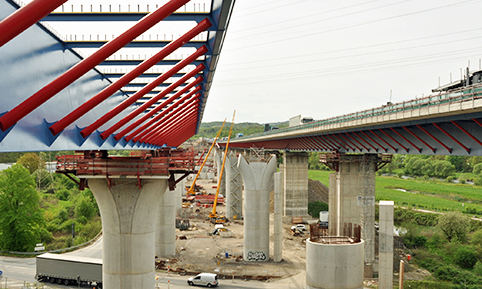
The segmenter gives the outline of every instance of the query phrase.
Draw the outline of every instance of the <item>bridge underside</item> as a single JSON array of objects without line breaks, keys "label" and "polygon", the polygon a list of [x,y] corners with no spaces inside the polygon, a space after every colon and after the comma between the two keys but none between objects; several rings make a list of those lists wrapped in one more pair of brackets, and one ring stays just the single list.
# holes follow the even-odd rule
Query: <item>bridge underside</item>
[{"label": "bridge underside", "polygon": [[449,155],[459,155],[463,156],[474,155],[482,155],[482,111],[427,119],[421,119],[402,122],[393,122],[377,125],[326,131],[319,133],[306,133],[302,135],[289,137],[272,135],[261,140],[236,140],[230,143],[230,147],[247,148],[256,147],[260,148],[293,151],[331,152],[336,150],[347,153],[377,153],[400,154]]}]

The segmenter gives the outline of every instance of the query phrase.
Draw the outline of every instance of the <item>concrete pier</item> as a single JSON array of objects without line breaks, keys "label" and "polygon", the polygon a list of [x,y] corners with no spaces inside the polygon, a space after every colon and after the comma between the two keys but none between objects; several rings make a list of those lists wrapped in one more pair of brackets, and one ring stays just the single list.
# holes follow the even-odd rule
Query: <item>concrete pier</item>
[{"label": "concrete pier", "polygon": [[274,262],[281,262],[282,258],[282,240],[283,242],[282,233],[282,216],[283,206],[282,208],[283,203],[282,199],[283,199],[283,172],[274,173],[274,254],[273,258]]},{"label": "concrete pier", "polygon": [[[220,150],[216,149],[214,151],[214,158],[216,166],[217,175],[216,176],[217,183],[219,183],[219,176],[221,175],[221,171],[223,159],[223,154]],[[219,189],[219,194],[226,196],[226,168],[223,174]]]},{"label": "concrete pier", "polygon": [[283,152],[283,163],[284,199],[284,216],[308,216],[308,154],[305,152]]},{"label": "concrete pier", "polygon": [[161,200],[157,214],[156,233],[156,237],[155,252],[157,257],[164,258],[169,258],[175,256],[175,221],[176,209],[175,205],[176,201],[176,190],[170,192],[168,188],[160,199]]},{"label": "concrete pier", "polygon": [[379,204],[379,289],[392,289],[393,287],[393,237],[394,233],[393,229],[394,223],[394,201],[380,201]]},{"label": "concrete pier", "polygon": [[231,154],[226,159],[225,165],[226,183],[226,217],[231,220],[234,219],[243,220],[243,207],[242,184],[242,177],[238,169],[238,158]]},{"label": "concrete pier", "polygon": [[155,288],[155,269],[154,264],[155,246],[155,233],[156,217],[160,202],[168,184],[167,179],[156,178],[142,179],[140,189],[137,179],[120,178],[107,180],[103,178],[89,178],[88,183],[99,206],[103,228],[103,289]]},{"label": "concrete pier", "polygon": [[238,160],[238,167],[243,178],[244,186],[244,213],[244,260],[251,261],[267,261],[269,258],[269,194],[273,187],[273,175],[276,171],[277,167],[277,160],[275,156],[271,156],[268,162],[254,162],[248,163],[241,154]]},{"label": "concrete pier", "polygon": [[365,242],[365,263],[370,267],[374,261],[375,247],[375,231],[374,227],[375,217],[375,174],[376,168],[379,158],[377,154],[365,154],[363,155],[342,155],[335,161],[338,168],[337,173],[330,174],[329,185],[329,221],[330,235],[338,236],[342,233],[341,230],[344,223],[351,223],[361,225],[361,237]]}]

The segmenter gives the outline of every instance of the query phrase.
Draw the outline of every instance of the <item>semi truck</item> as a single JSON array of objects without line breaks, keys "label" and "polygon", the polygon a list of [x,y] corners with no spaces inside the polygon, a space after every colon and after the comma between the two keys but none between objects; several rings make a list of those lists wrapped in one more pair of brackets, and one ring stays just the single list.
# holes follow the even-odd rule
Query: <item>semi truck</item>
[{"label": "semi truck", "polygon": [[68,285],[73,284],[86,284],[92,286],[97,289],[102,287],[102,259],[84,257],[68,255],[63,255],[46,253],[36,257],[36,279],[39,281]]}]

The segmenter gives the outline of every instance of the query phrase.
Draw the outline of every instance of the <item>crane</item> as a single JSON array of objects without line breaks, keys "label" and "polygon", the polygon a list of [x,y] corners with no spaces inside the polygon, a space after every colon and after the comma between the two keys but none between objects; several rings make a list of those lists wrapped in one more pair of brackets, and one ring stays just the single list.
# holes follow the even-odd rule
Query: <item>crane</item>
[{"label": "crane", "polygon": [[220,187],[221,182],[224,170],[226,158],[227,156],[229,144],[233,129],[235,113],[235,111],[234,110],[233,117],[227,141],[224,155],[221,169],[220,173],[218,177],[218,183],[215,197],[213,205],[213,209],[209,217],[211,220],[211,222],[215,224],[228,222],[228,219],[224,216],[218,216],[216,210]]},{"label": "crane", "polygon": [[187,191],[186,196],[189,197],[190,195],[194,195],[194,188],[196,184],[196,182],[207,160],[213,148],[216,143],[216,141],[220,135],[223,129],[226,119],[225,119],[213,142],[199,170],[195,178],[194,179],[192,184],[189,190]]}]

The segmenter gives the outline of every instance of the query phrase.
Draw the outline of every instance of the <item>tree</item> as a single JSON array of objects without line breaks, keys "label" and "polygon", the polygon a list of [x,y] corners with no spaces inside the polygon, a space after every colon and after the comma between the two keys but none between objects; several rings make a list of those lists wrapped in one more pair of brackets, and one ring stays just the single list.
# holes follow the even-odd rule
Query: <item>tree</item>
[{"label": "tree", "polygon": [[438,226],[444,234],[449,242],[456,241],[464,242],[466,239],[468,229],[470,221],[470,219],[458,211],[453,212],[449,212],[439,216],[438,221]]},{"label": "tree", "polygon": [[17,164],[21,164],[22,165],[29,170],[30,174],[31,174],[36,171],[39,167],[44,168],[45,168],[45,162],[42,160],[40,158],[37,154],[33,153],[29,153],[25,154],[17,160]]},{"label": "tree", "polygon": [[35,188],[35,183],[34,179],[26,168],[16,164],[0,173],[0,248],[11,251],[33,251],[34,245],[39,242],[40,235],[45,224],[43,214],[39,208],[39,196]]},{"label": "tree", "polygon": [[310,152],[309,155],[309,160],[308,158],[309,165],[309,169],[315,170],[320,168],[320,162],[319,153],[315,152]]}]

